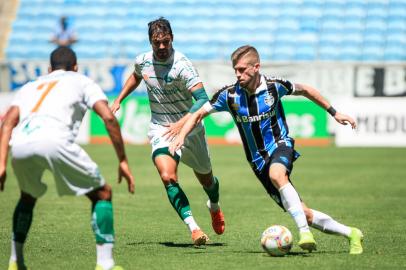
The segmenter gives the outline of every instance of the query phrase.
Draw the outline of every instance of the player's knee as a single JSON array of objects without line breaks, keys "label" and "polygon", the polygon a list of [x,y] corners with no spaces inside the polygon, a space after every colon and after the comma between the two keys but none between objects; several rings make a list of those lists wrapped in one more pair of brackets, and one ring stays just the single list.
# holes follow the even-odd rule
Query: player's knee
[{"label": "player's knee", "polygon": [[27,204],[33,204],[33,206],[36,202],[36,198],[32,197],[31,195],[27,193],[21,192],[20,200],[24,203]]},{"label": "player's knee", "polygon": [[164,185],[168,185],[172,183],[176,183],[177,182],[176,178],[176,174],[167,172],[161,172],[160,175],[161,179],[164,184]]},{"label": "player's knee", "polygon": [[279,188],[285,185],[287,182],[286,178],[284,173],[278,172],[271,172],[270,174],[270,178],[272,182],[275,187]]},{"label": "player's knee", "polygon": [[110,185],[109,184],[105,184],[102,188],[98,190],[97,195],[98,199],[101,200],[111,200],[112,196],[112,189]]}]

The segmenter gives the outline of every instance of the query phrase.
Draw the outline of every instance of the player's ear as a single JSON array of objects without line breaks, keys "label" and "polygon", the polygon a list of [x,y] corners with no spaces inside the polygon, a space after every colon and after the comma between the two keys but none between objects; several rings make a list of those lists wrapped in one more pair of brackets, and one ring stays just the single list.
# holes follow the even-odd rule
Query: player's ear
[{"label": "player's ear", "polygon": [[74,72],[78,72],[79,68],[78,70],[78,65],[76,65],[78,64],[74,65],[73,70]]},{"label": "player's ear", "polygon": [[258,72],[260,68],[260,63],[259,62],[255,64],[254,65],[255,72]]},{"label": "player's ear", "polygon": [[48,68],[48,73],[51,73],[52,71],[52,69],[50,65]]}]

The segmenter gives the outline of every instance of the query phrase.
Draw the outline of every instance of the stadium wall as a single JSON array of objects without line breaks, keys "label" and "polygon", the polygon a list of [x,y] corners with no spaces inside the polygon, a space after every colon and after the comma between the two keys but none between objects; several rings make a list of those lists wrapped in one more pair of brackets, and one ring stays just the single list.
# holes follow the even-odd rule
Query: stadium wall
[{"label": "stadium wall", "polygon": [[[355,133],[347,129],[337,129],[337,124],[321,109],[307,100],[299,97],[286,97],[284,101],[291,136],[298,138],[299,143],[326,145],[335,137],[338,146],[406,146],[406,111],[402,108],[406,102],[406,63],[360,63],[326,62],[266,63],[262,63],[262,73],[271,75],[275,74],[295,82],[305,83],[316,87],[334,104],[336,108],[355,116],[361,126]],[[145,86],[141,85],[124,103],[120,112],[117,116],[121,124],[126,141],[133,143],[146,143],[148,126],[150,115]],[[11,96],[21,85],[47,72],[49,64],[45,61],[22,61],[16,60],[0,63],[0,100],[0,115],[4,113]],[[117,95],[126,78],[133,70],[131,61],[121,61],[97,60],[80,62],[80,71],[89,76],[98,82],[112,101]],[[235,81],[234,71],[227,62],[194,62],[210,95],[216,90]],[[231,117],[225,113],[211,115],[205,122],[209,139],[213,143],[239,143],[239,137]],[[81,143],[107,141],[106,132],[100,120],[93,114],[88,114],[79,137]]]}]

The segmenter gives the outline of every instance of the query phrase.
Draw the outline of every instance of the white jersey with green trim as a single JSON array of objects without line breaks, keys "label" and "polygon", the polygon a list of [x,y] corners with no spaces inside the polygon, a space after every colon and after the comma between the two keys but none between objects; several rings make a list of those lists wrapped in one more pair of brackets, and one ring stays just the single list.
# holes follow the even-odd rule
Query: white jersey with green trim
[{"label": "white jersey with green trim", "polygon": [[190,109],[193,104],[190,89],[197,84],[201,82],[199,75],[188,58],[181,53],[174,50],[172,54],[167,61],[163,62],[154,59],[152,51],[137,56],[135,62],[135,68],[134,72],[136,76],[143,79],[146,85],[149,98],[151,113],[151,122],[157,124],[164,125],[176,122],[184,116]]},{"label": "white jersey with green trim", "polygon": [[72,71],[56,70],[49,74],[40,77],[36,80],[26,84],[17,92],[11,105],[19,107],[19,112],[20,122],[13,131],[12,140],[13,145],[42,140],[56,139],[66,141],[73,142],[78,134],[80,125],[85,114],[88,109],[92,109],[95,103],[100,100],[108,100],[102,89],[91,79],[81,74]]}]

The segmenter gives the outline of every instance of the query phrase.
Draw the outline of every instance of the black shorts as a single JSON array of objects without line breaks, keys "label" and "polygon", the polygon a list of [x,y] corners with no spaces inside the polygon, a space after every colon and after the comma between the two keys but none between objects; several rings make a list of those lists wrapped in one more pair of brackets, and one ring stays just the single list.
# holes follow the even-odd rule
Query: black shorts
[{"label": "black shorts", "polygon": [[281,198],[280,194],[277,188],[273,185],[269,176],[269,172],[270,166],[274,163],[280,163],[286,167],[288,175],[289,181],[292,183],[289,176],[293,168],[293,162],[298,158],[299,154],[292,148],[284,145],[280,145],[272,154],[270,158],[263,167],[261,171],[254,170],[255,174],[262,184],[272,199],[283,209],[284,209]]}]

